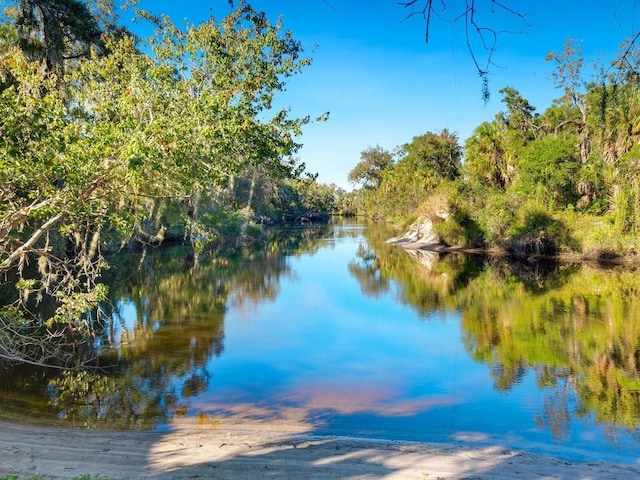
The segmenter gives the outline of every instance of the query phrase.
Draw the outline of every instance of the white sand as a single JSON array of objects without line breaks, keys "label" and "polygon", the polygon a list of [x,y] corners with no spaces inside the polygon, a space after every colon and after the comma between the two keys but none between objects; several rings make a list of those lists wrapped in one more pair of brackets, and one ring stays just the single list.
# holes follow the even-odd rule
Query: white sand
[{"label": "white sand", "polygon": [[37,475],[47,478],[70,478],[87,474],[113,479],[165,478],[170,479],[204,478],[219,479],[421,479],[474,479],[640,479],[640,465],[599,462],[566,462],[546,456],[508,450],[503,447],[470,447],[451,445],[366,440],[334,437],[310,437],[298,434],[296,425],[279,423],[273,424],[223,424],[215,422],[185,422],[171,433],[153,432],[146,433],[93,431],[19,425],[0,421],[0,476],[18,475],[21,480]]}]

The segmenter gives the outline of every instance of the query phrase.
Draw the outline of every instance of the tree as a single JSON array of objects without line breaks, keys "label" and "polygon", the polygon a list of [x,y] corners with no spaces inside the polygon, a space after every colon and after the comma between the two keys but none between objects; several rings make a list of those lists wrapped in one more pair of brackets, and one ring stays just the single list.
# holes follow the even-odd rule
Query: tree
[{"label": "tree", "polygon": [[5,24],[0,24],[0,49],[6,50],[18,43],[18,34],[17,29],[13,25]]},{"label": "tree", "polygon": [[[638,223],[638,210],[637,205],[629,210],[628,206],[636,203],[635,199],[638,195],[635,167],[638,156],[637,144],[640,139],[640,88],[638,82],[638,69],[640,65],[640,51],[632,39],[623,43],[617,56],[606,69],[602,67],[599,81],[586,83],[586,124],[582,129],[582,134],[588,138],[580,143],[589,145],[590,161],[584,165],[580,188],[585,203],[598,198],[608,203],[615,216],[617,225],[634,225]],[[605,178],[608,185],[608,192],[603,189]]]},{"label": "tree", "polygon": [[[104,289],[97,283],[106,264],[102,254],[103,248],[126,243],[133,238],[146,242],[161,242],[168,227],[166,214],[177,207],[189,232],[198,221],[196,211],[200,198],[216,196],[228,188],[233,177],[258,166],[264,174],[279,177],[296,174],[296,167],[285,161],[299,146],[294,140],[311,118],[290,118],[287,110],[272,111],[273,98],[283,87],[286,78],[299,72],[310,60],[302,56],[301,44],[278,23],[272,26],[265,15],[244,4],[221,21],[213,19],[181,31],[166,18],[155,19],[141,11],[141,15],[155,22],[159,34],[142,49],[131,36],[105,36],[105,55],[95,50],[65,77],[65,92],[55,86],[58,79],[42,71],[40,60],[31,58],[15,47],[0,54],[0,82],[12,77],[16,82],[2,92],[0,100],[0,273],[18,276],[14,281],[18,291],[11,315],[3,308],[0,318],[10,318],[15,331],[25,329],[37,335],[44,320],[47,331],[78,332],[90,339],[92,327],[83,314],[104,297]],[[54,315],[48,320],[29,315],[29,300],[39,300],[51,294],[59,301]]]},{"label": "tree", "polygon": [[377,145],[376,147],[369,147],[361,152],[361,161],[349,172],[348,179],[352,184],[361,184],[364,188],[371,189],[378,189],[382,180],[384,170],[392,166],[394,158],[392,153]]},{"label": "tree", "polygon": [[465,142],[465,158],[464,171],[470,180],[477,181],[483,185],[504,190],[513,177],[514,171],[513,165],[507,159],[505,137],[498,123],[494,122],[484,122],[474,130],[473,135]]},{"label": "tree", "polygon": [[399,160],[399,163],[411,165],[415,173],[423,174],[427,179],[435,184],[444,179],[452,180],[458,177],[460,173],[462,152],[458,142],[457,136],[444,128],[440,133],[428,132],[422,135],[414,137],[410,143],[404,145],[405,156]]},{"label": "tree", "polygon": [[525,196],[534,196],[538,203],[549,208],[562,208],[578,200],[577,173],[580,166],[579,153],[576,148],[575,139],[571,137],[548,137],[543,139],[534,141],[524,148],[516,164],[517,178],[514,185],[515,190]]},{"label": "tree", "polygon": [[536,107],[532,105],[513,87],[507,86],[499,91],[503,96],[502,101],[507,107],[507,111],[497,114],[496,119],[499,123],[503,124],[506,129],[513,131],[523,144],[535,138],[538,129]]},{"label": "tree", "polygon": [[590,151],[587,124],[590,106],[587,100],[587,92],[589,88],[589,84],[583,77],[584,57],[581,49],[574,40],[567,39],[561,53],[553,51],[547,55],[546,61],[555,61],[556,69],[553,75],[555,87],[563,90],[563,99],[569,106],[579,109],[580,115],[579,120],[570,119],[556,126],[556,132],[566,124],[576,124],[580,141],[580,159],[583,164],[587,164]]},{"label": "tree", "polygon": [[399,158],[393,165],[382,171],[382,179],[379,187],[375,192],[376,200],[372,202],[378,214],[382,215],[386,218],[403,218],[410,212],[414,211],[441,183],[455,179],[460,175],[462,150],[458,143],[457,136],[445,129],[438,133],[430,132],[414,137],[410,143],[404,145],[399,151]]},{"label": "tree", "polygon": [[622,44],[618,56],[613,60],[598,84],[593,83],[588,85],[587,102],[589,108],[587,124],[594,146],[600,149],[603,158],[607,163],[615,164],[620,156],[629,151],[640,138],[640,89],[638,73],[640,66],[640,49],[627,41]]},{"label": "tree", "polygon": [[43,72],[47,74],[55,73],[61,75],[65,62],[88,56],[91,48],[103,50],[105,46],[102,36],[107,32],[113,33],[116,28],[112,14],[114,8],[111,0],[104,0],[95,4],[93,11],[87,3],[79,0],[16,0],[17,6],[7,13],[16,21],[19,47],[32,59],[42,63]]}]

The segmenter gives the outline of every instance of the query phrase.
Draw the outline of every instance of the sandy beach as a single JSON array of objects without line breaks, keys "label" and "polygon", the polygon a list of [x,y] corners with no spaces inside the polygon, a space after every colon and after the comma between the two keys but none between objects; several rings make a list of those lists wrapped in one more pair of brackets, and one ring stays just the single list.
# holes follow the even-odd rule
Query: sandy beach
[{"label": "sandy beach", "polygon": [[120,432],[80,430],[0,422],[0,476],[16,475],[23,480],[39,474],[41,479],[67,479],[84,475],[99,476],[104,479],[254,479],[258,478],[297,479],[519,479],[640,479],[640,465],[599,462],[570,462],[497,446],[472,447],[457,445],[415,443],[332,437],[312,437],[299,434],[295,425],[277,424],[221,424],[214,422],[184,421],[171,432]]}]

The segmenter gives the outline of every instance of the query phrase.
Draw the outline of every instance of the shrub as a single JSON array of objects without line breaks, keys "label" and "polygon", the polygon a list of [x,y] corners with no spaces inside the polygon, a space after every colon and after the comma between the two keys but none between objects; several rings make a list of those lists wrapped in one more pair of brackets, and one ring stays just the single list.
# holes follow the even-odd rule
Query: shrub
[{"label": "shrub", "polygon": [[570,230],[560,219],[552,217],[544,210],[534,206],[524,208],[521,214],[521,220],[512,231],[507,248],[513,254],[517,256],[528,256],[532,255],[553,256],[564,250],[580,250],[577,242],[572,238]]}]

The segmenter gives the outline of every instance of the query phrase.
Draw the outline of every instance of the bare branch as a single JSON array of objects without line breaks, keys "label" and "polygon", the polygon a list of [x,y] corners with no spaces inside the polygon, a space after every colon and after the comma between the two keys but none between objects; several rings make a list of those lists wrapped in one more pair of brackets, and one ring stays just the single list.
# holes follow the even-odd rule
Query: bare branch
[{"label": "bare branch", "polygon": [[[489,100],[488,75],[491,67],[495,65],[493,58],[498,46],[498,39],[501,35],[510,34],[521,34],[523,30],[498,29],[479,21],[478,7],[483,6],[490,8],[490,15],[496,15],[501,12],[506,13],[523,24],[525,29],[530,26],[526,20],[525,15],[496,0],[465,0],[464,5],[461,10],[449,20],[438,14],[434,6],[434,0],[408,0],[397,2],[402,6],[411,10],[406,18],[410,18],[417,15],[423,17],[425,21],[425,41],[429,42],[432,25],[432,19],[435,14],[444,21],[455,23],[459,21],[464,22],[465,33],[467,50],[478,73],[482,80],[482,93],[485,101]],[[480,42],[481,48],[485,53],[486,57],[482,62],[474,45],[474,40]],[[440,8],[443,13],[446,9],[447,0],[440,0]]]},{"label": "bare branch", "polygon": [[[434,13],[433,0],[424,0],[425,3],[422,9],[414,10],[414,7],[418,4],[420,0],[409,0],[411,1],[399,2],[399,6],[400,5],[406,8],[411,8],[412,10],[407,17],[408,18],[418,15],[422,16],[425,20],[426,25],[425,32],[425,43],[429,43],[431,20],[432,16]],[[444,0],[440,0],[442,11],[446,10],[446,6]]]},{"label": "bare branch", "polygon": [[94,363],[97,357],[93,354],[87,358],[81,358],[78,354],[78,350],[89,346],[88,337],[80,337],[76,335],[73,342],[68,341],[70,332],[66,329],[55,331],[48,329],[41,335],[33,335],[27,328],[26,333],[23,325],[19,329],[16,324],[9,319],[4,317],[0,311],[0,359],[13,363],[24,363],[37,366],[66,370],[84,370]]}]

